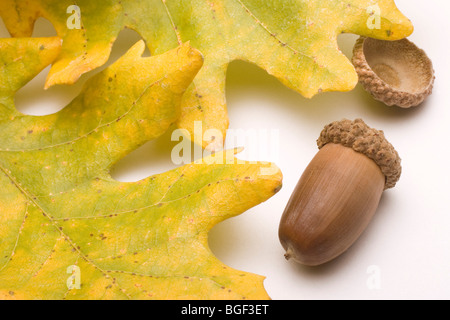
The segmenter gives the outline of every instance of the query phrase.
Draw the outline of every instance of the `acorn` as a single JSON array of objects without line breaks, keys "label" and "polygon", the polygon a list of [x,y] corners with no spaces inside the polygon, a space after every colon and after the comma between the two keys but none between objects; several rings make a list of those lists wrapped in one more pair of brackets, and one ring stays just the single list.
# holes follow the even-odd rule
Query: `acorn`
[{"label": "acorn", "polygon": [[358,75],[359,81],[365,90],[371,94],[373,98],[389,106],[397,106],[403,108],[408,108],[420,105],[432,93],[435,79],[435,74],[432,62],[425,52],[406,38],[401,40],[393,41],[381,40],[364,37],[360,37],[356,42],[353,51],[352,62]]},{"label": "acorn", "polygon": [[383,191],[395,186],[401,175],[401,160],[395,149],[386,139],[383,132],[369,127],[360,118],[353,121],[344,120],[326,125],[317,142],[319,150],[302,175],[293,192],[282,215],[279,227],[279,240],[286,251],[285,258],[292,259],[301,264],[312,266],[320,265],[332,260],[347,250],[360,236],[367,227],[375,213],[379,204]]}]

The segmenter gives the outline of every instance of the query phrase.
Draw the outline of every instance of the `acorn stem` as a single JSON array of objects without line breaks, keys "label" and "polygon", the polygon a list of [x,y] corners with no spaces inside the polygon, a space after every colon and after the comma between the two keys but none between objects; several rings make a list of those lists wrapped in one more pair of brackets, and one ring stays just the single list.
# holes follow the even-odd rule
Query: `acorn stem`
[{"label": "acorn stem", "polygon": [[290,247],[289,246],[284,255],[284,256],[286,260],[290,260],[292,256],[292,251]]}]

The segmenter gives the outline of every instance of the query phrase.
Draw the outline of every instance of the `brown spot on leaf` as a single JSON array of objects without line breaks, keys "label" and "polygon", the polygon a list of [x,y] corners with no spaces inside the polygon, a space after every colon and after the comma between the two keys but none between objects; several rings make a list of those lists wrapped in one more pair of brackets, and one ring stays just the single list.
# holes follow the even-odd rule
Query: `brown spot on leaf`
[{"label": "brown spot on leaf", "polygon": [[282,188],[282,185],[281,184],[274,189],[274,194],[278,193]]}]

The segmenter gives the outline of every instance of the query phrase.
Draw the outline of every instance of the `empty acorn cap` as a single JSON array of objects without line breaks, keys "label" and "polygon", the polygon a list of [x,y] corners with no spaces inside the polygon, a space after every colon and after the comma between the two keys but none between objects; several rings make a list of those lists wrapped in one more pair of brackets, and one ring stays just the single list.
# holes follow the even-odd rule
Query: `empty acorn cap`
[{"label": "empty acorn cap", "polygon": [[432,92],[435,77],[432,63],[424,51],[420,49],[413,43],[407,39],[392,41],[379,40],[365,37],[360,37],[357,41],[354,48],[352,61],[359,76],[359,81],[363,86],[365,90],[371,93],[373,97],[389,106],[398,106],[404,108],[416,106],[422,103]]},{"label": "empty acorn cap", "polygon": [[317,141],[319,149],[329,143],[340,144],[366,156],[375,162],[380,168],[385,177],[385,190],[394,187],[398,181],[401,175],[401,159],[393,146],[385,137],[383,131],[371,128],[361,119],[356,119],[352,121],[345,119],[344,120],[332,122],[325,127]]}]

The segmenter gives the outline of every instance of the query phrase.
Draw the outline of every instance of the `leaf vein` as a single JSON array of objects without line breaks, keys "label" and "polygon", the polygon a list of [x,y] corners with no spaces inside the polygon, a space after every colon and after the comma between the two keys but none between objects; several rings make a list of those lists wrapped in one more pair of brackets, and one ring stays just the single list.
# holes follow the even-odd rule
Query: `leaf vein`
[{"label": "leaf vein", "polygon": [[16,240],[13,248],[10,255],[8,256],[10,257],[3,266],[3,267],[0,268],[0,272],[3,271],[12,259],[13,257],[18,244],[21,233],[21,231],[23,228],[28,215],[29,202],[27,202],[27,203],[24,214],[23,220],[20,227],[19,228]]},{"label": "leaf vein", "polygon": [[110,213],[106,213],[99,215],[91,216],[69,217],[54,218],[55,221],[61,221],[80,220],[89,219],[106,218],[110,218],[125,214],[135,213],[154,207],[161,205],[168,204],[189,198],[191,196],[204,189],[209,187],[214,184],[230,181],[236,181],[234,182],[244,181],[244,179],[229,178],[231,179],[223,179],[214,181],[207,184],[196,190],[195,191],[175,199],[167,201],[161,201],[155,202],[147,206],[142,207],[138,208],[129,209],[118,212]]},{"label": "leaf vein", "polygon": [[59,143],[37,148],[21,149],[0,149],[0,152],[20,152],[39,151],[56,148],[61,146],[70,144],[74,144],[79,141],[86,138],[95,133],[99,130],[112,124],[120,120],[125,117],[133,110],[135,106],[148,90],[155,85],[159,83],[165,79],[164,77],[157,80],[146,87],[137,99],[133,101],[131,106],[128,110],[118,117],[111,121],[103,124],[99,125],[87,133],[81,136],[75,138],[69,141],[66,141]]},{"label": "leaf vein", "polygon": [[[57,221],[59,219],[55,219],[44,210],[37,201],[35,201],[33,196],[28,193],[15,179],[10,173],[9,171],[4,168],[0,164],[0,170],[4,172],[4,173],[14,184],[19,191],[27,198],[28,198],[31,203],[39,209],[46,218],[50,220],[55,229],[60,232],[61,236],[65,239],[74,250],[77,251],[82,258],[96,269],[100,271],[104,276],[108,277],[107,273],[98,266],[84,254],[81,250],[81,248],[76,245],[68,235],[63,232],[62,228],[58,226]],[[123,293],[129,297],[124,290],[119,288]],[[29,202],[26,203],[29,205]]]}]

